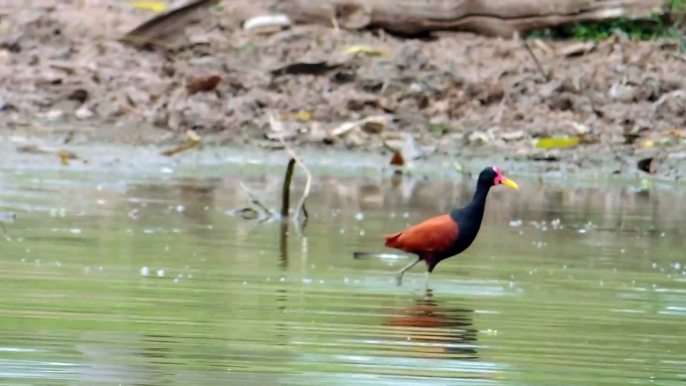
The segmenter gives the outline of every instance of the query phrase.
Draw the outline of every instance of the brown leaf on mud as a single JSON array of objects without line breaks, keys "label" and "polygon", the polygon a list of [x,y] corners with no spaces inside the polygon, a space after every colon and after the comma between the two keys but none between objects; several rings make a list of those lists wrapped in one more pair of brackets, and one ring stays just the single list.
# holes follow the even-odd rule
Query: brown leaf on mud
[{"label": "brown leaf on mud", "polygon": [[197,77],[190,82],[186,87],[186,89],[189,95],[193,95],[199,92],[206,92],[215,89],[218,84],[222,81],[222,77],[215,75],[205,76]]},{"label": "brown leaf on mud", "polygon": [[395,166],[401,167],[405,164],[405,160],[400,152],[401,151],[395,150],[392,157],[390,161],[390,165]]},{"label": "brown leaf on mud", "polygon": [[186,133],[189,141],[188,142],[173,149],[165,151],[160,154],[170,157],[176,154],[186,151],[195,147],[200,144],[201,138],[192,130],[188,130]]},{"label": "brown leaf on mud", "polygon": [[362,131],[368,134],[380,134],[386,130],[389,126],[389,117],[386,115],[379,115],[366,118],[361,121],[361,125],[360,127]]}]

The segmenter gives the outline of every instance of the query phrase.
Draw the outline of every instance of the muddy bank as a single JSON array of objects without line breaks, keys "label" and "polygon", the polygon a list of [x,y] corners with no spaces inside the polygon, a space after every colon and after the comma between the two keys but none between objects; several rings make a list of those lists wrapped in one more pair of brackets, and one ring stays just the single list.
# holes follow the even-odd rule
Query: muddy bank
[{"label": "muddy bank", "polygon": [[[438,159],[504,158],[541,164],[536,168],[551,172],[599,168],[611,173],[636,173],[636,161],[654,156],[656,174],[673,180],[681,175],[686,154],[685,130],[686,122],[686,66],[675,45],[665,42],[633,42],[618,38],[574,50],[573,42],[546,42],[532,47],[551,79],[543,79],[521,42],[459,34],[445,35],[433,40],[405,40],[378,33],[353,33],[314,26],[297,26],[265,35],[240,28],[245,18],[265,11],[261,3],[234,3],[231,8],[211,9],[172,40],[167,50],[140,50],[114,40],[152,15],[106,2],[65,3],[49,9],[17,10],[3,14],[0,38],[0,125],[4,135],[39,136],[61,146],[87,142],[134,143],[169,143],[182,140],[186,130],[193,129],[208,143],[280,149],[279,135],[298,149],[309,147],[378,153],[389,147],[412,149],[410,156]],[[190,95],[185,87],[197,77],[221,75],[222,80],[214,90]],[[373,55],[345,53],[356,44],[381,49]],[[280,119],[279,132],[269,125],[269,113]],[[608,160],[619,166],[605,169]],[[348,124],[368,118],[367,124]],[[549,142],[548,137],[569,139]],[[407,147],[409,134],[414,143]]]}]

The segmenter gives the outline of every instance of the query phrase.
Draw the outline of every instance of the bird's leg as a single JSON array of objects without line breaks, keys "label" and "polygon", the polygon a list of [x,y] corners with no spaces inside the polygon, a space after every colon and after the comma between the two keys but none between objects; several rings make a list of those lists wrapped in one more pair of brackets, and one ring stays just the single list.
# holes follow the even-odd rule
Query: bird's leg
[{"label": "bird's leg", "polygon": [[425,292],[427,292],[427,294],[430,290],[429,287],[430,271],[427,270],[425,273]]},{"label": "bird's leg", "polygon": [[425,292],[425,300],[427,300],[427,301],[431,299],[433,295],[433,294],[431,289],[427,289]]},{"label": "bird's leg", "polygon": [[406,271],[410,269],[415,265],[421,261],[421,258],[416,258],[418,259],[413,262],[412,262],[404,267],[399,271],[396,274],[396,283],[399,287],[400,286],[402,281],[402,277]]}]

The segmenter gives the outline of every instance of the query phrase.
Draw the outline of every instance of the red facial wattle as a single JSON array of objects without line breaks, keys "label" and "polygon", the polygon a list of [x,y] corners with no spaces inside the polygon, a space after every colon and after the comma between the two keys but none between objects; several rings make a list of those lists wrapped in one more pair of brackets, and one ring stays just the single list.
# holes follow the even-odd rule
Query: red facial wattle
[{"label": "red facial wattle", "polygon": [[494,185],[504,184],[505,185],[509,187],[514,189],[518,189],[518,188],[517,184],[513,181],[504,176],[501,171],[497,166],[493,166],[493,170],[496,174],[496,177],[494,179]]},{"label": "red facial wattle", "polygon": [[503,176],[501,171],[497,166],[493,166],[493,169],[496,174],[496,176],[494,179],[494,185],[497,185],[503,183],[506,178]]}]

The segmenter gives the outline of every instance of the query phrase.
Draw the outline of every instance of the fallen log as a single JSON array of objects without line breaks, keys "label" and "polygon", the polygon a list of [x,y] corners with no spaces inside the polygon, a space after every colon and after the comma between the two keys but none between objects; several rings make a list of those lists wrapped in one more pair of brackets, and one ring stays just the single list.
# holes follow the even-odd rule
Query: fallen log
[{"label": "fallen log", "polygon": [[286,14],[296,23],[313,24],[326,24],[344,29],[355,30],[374,28],[380,28],[392,33],[403,35],[420,35],[438,31],[466,31],[488,36],[512,37],[516,33],[553,27],[578,22],[609,20],[619,18],[644,18],[656,14],[665,14],[668,0],[460,0],[276,0],[271,9]]}]

